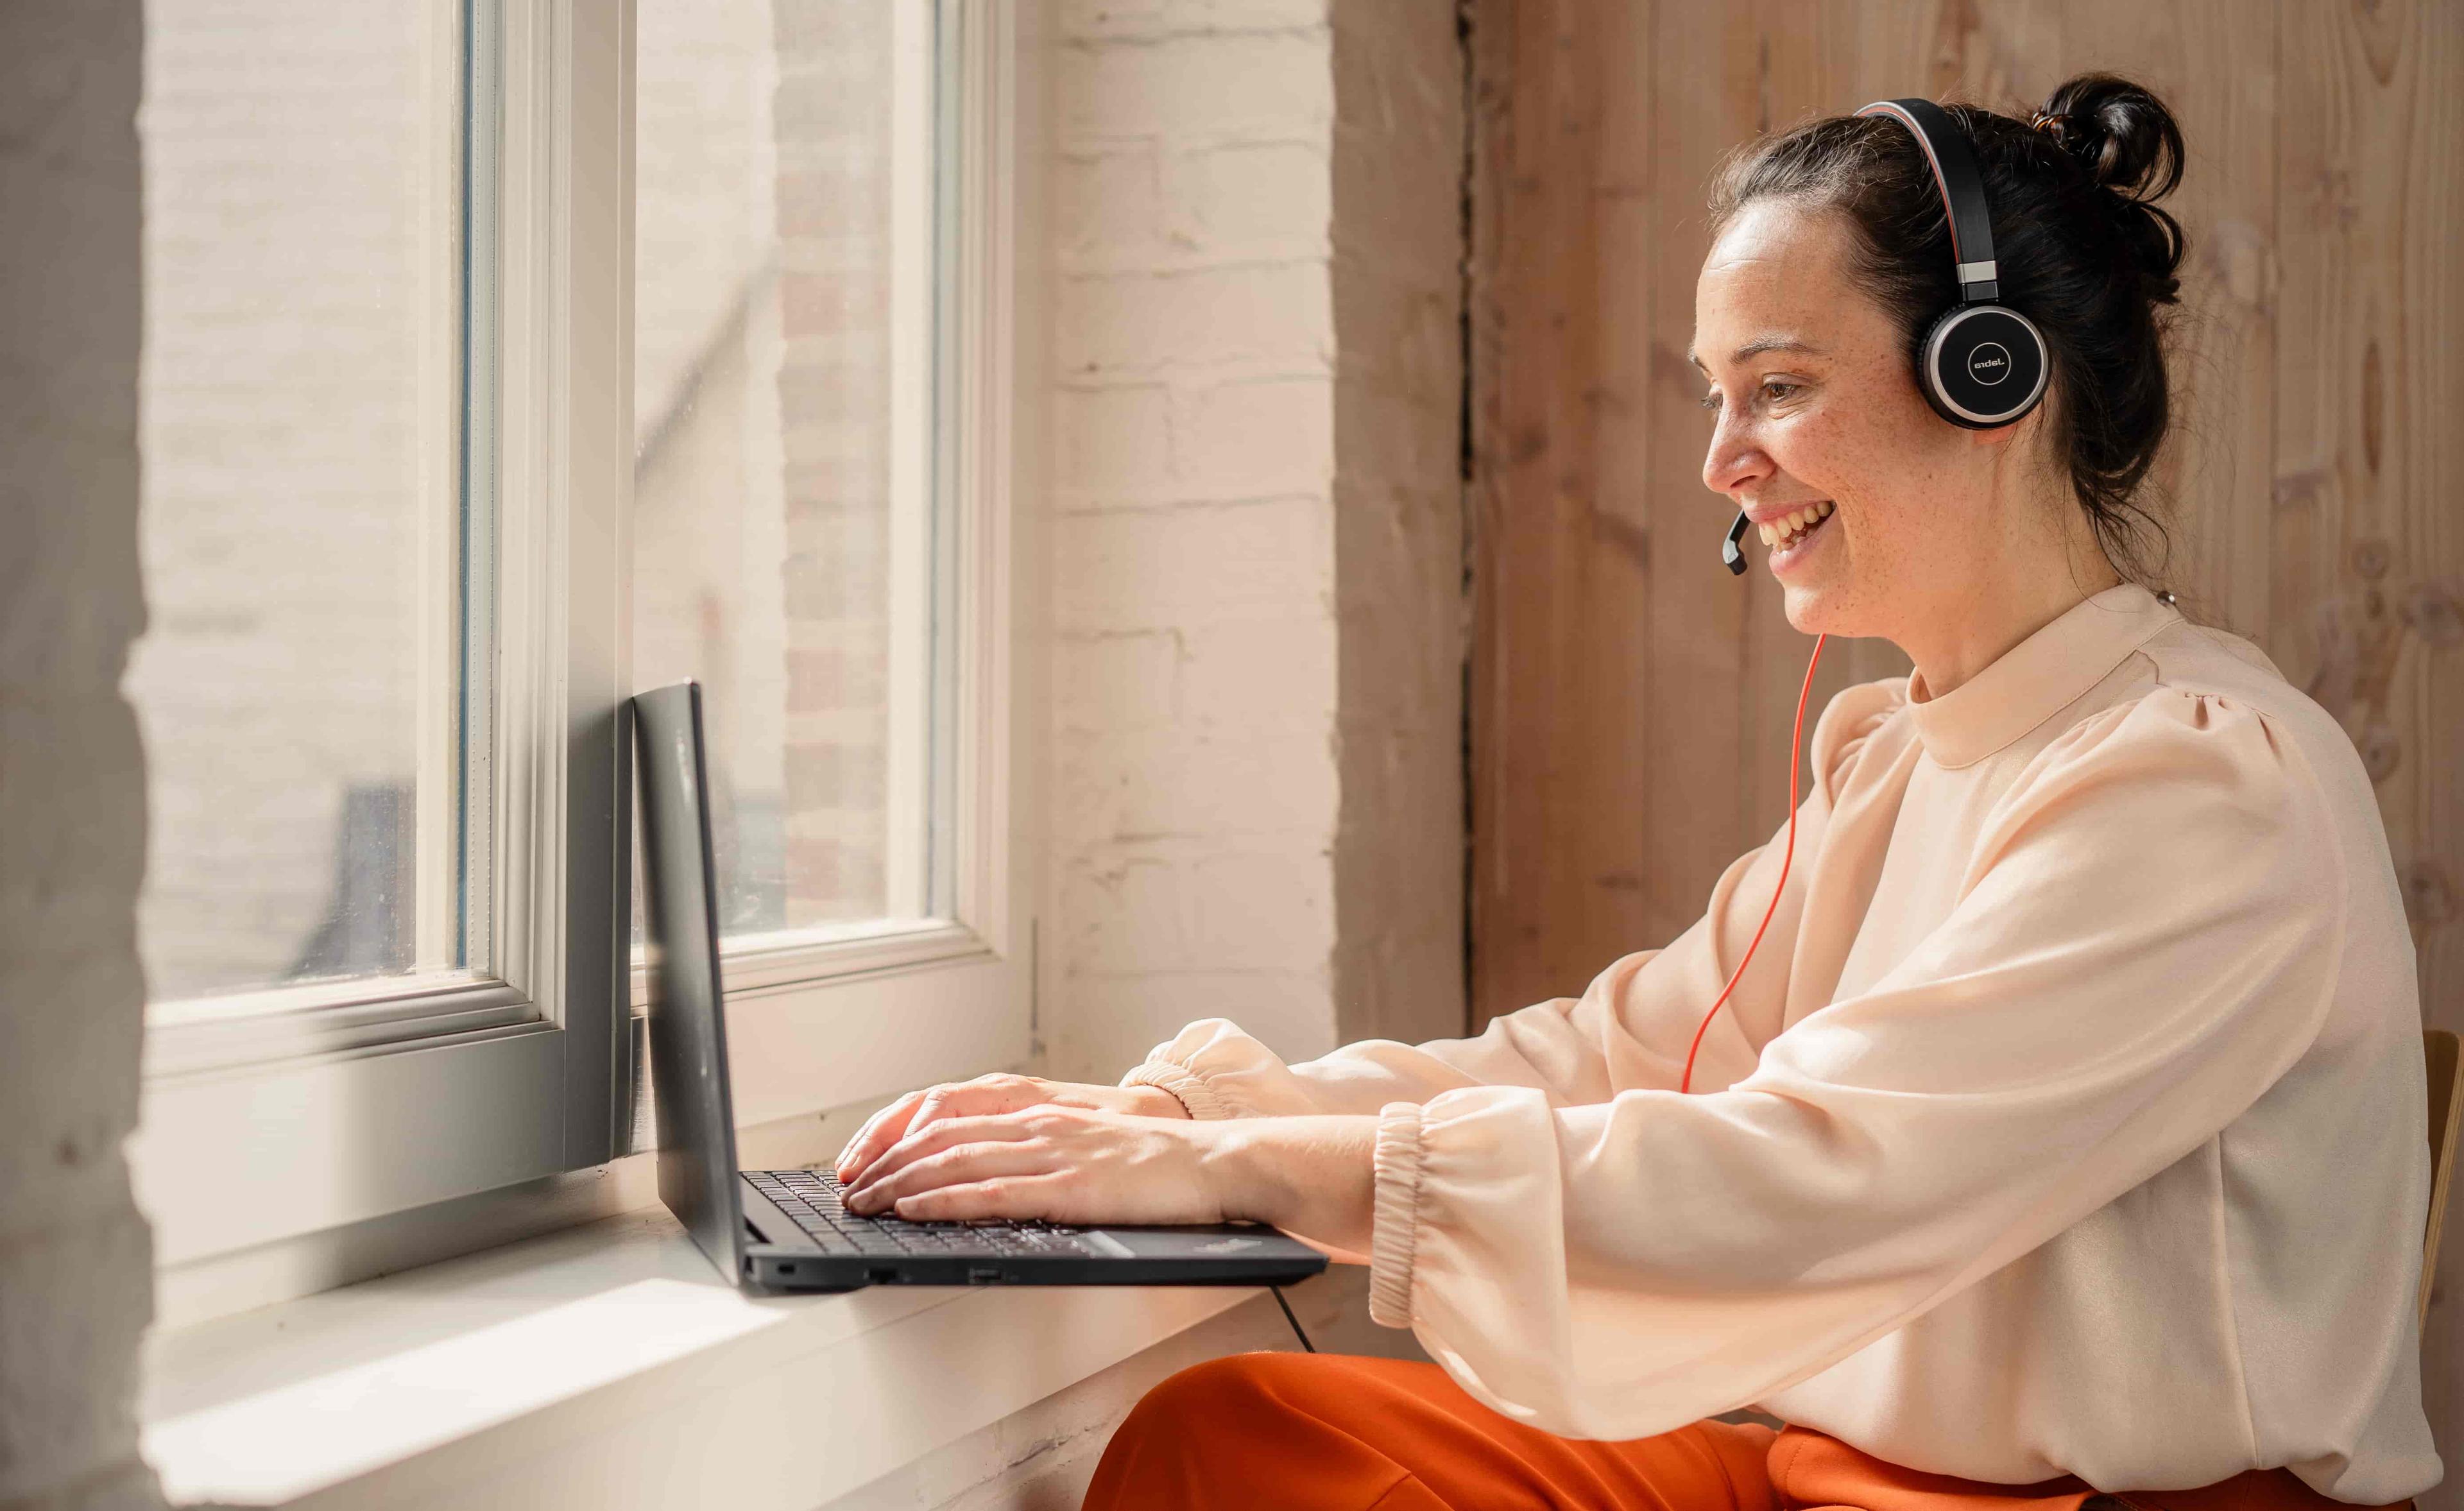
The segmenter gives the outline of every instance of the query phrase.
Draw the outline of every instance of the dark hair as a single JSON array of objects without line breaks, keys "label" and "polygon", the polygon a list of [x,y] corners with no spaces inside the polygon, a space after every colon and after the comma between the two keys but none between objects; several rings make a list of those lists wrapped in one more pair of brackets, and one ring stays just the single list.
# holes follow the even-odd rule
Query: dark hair
[{"label": "dark hair", "polygon": [[[1946,106],[1972,146],[1990,207],[2002,301],[2033,318],[2047,339],[2053,369],[2048,436],[2108,558],[2126,577],[2141,578],[2162,560],[2165,530],[2141,490],[2168,432],[2169,398],[2164,346],[2186,243],[2178,221],[2153,204],[2178,186],[2185,155],[2173,115],[2151,92],[2121,77],[2091,73],[2065,82],[2026,120],[1958,103]],[[1832,117],[1739,148],[1718,172],[1710,202],[1715,229],[1750,201],[1788,198],[1844,211],[1856,230],[1857,276],[1906,332],[1910,344],[1957,298],[1947,219],[1927,164],[1909,131],[1887,118]]]}]

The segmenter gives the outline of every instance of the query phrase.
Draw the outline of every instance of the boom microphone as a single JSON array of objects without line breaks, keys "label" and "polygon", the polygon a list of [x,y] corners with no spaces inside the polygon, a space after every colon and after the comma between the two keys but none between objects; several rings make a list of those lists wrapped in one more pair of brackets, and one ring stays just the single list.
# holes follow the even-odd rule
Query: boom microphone
[{"label": "boom microphone", "polygon": [[1744,575],[1748,569],[1748,563],[1742,549],[1742,541],[1749,527],[1750,522],[1748,515],[1741,510],[1725,537],[1722,560],[1732,575]]}]

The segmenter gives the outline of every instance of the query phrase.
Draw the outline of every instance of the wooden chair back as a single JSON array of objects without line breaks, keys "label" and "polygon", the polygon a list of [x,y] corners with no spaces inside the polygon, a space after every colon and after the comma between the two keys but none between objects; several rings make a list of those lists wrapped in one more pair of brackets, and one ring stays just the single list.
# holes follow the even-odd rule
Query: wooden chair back
[{"label": "wooden chair back", "polygon": [[2464,1062],[2459,1062],[2459,1037],[2453,1032],[2431,1028],[2424,1035],[2428,1077],[2429,1138],[2431,1160],[2432,1181],[2423,1249],[2423,1265],[2418,1303],[2420,1324],[2426,1324],[2457,1139],[2459,1086],[2464,1086]]}]

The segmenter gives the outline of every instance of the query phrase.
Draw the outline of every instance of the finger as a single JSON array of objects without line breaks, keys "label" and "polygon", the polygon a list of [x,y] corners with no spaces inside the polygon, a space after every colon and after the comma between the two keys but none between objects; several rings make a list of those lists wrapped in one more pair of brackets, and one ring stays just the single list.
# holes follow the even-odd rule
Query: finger
[{"label": "finger", "polygon": [[910,1093],[880,1114],[852,1139],[834,1168],[842,1184],[851,1188],[861,1184],[870,1172],[870,1165],[901,1139],[943,1119],[1003,1113],[1037,1106],[1045,1100],[1045,1084],[1027,1077],[996,1072],[964,1083],[943,1084]]},{"label": "finger", "polygon": [[1010,1073],[994,1072],[964,1083],[941,1084],[911,1094],[891,1110],[900,1114],[894,1122],[882,1114],[859,1135],[862,1145],[852,1140],[836,1170],[843,1185],[860,1184],[872,1161],[900,1140],[943,1118],[998,1114],[1036,1106],[1045,1099],[1046,1083]]},{"label": "finger", "polygon": [[838,1153],[838,1163],[833,1166],[841,1182],[856,1171],[862,1171],[880,1151],[907,1136],[907,1121],[924,1097],[920,1089],[904,1093],[867,1119]]},{"label": "finger", "polygon": [[963,1143],[1018,1141],[1035,1136],[1009,1113],[986,1116],[943,1118],[906,1136],[877,1158],[848,1193],[865,1191],[916,1160]]},{"label": "finger", "polygon": [[910,1092],[874,1119],[843,1154],[836,1171],[843,1185],[851,1187],[863,1183],[872,1165],[884,1151],[929,1125],[953,1116],[999,1113],[1032,1101],[992,1082],[989,1077],[967,1083],[942,1084]]},{"label": "finger", "polygon": [[963,1143],[913,1161],[849,1199],[849,1208],[861,1215],[873,1215],[891,1208],[903,1198],[946,1186],[973,1183],[996,1177],[1049,1173],[1057,1168],[1058,1158],[1048,1145],[1020,1141]]},{"label": "finger", "polygon": [[894,1208],[896,1216],[909,1221],[960,1221],[998,1217],[1065,1220],[1063,1175],[1057,1174],[1008,1176],[943,1187],[905,1197]]},{"label": "finger", "polygon": [[846,1145],[833,1168],[842,1183],[852,1182],[877,1155],[906,1134],[912,1115],[933,1088],[923,1088],[906,1093],[871,1116]]}]

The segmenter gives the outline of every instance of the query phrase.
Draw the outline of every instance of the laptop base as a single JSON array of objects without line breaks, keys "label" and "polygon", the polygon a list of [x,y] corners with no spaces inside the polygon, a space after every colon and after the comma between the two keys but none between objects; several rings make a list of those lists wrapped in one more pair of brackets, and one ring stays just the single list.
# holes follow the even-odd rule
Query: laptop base
[{"label": "laptop base", "polygon": [[[798,1199],[781,1193],[790,1179],[807,1191],[837,1182],[796,1171],[740,1172],[737,1184],[746,1221],[742,1282],[777,1291],[839,1291],[882,1284],[963,1286],[996,1284],[1094,1285],[1125,1284],[1260,1285],[1289,1283],[1324,1271],[1327,1256],[1268,1227],[1235,1223],[1160,1227],[1028,1225],[1031,1230],[956,1223],[894,1224],[918,1236],[918,1244],[978,1248],[976,1253],[825,1252],[822,1241],[838,1234],[787,1211]],[[845,1226],[862,1235],[870,1228],[869,1219],[847,1218]],[[1016,1252],[1039,1244],[1069,1252]],[[979,1252],[994,1241],[1012,1252]],[[872,1238],[870,1245],[880,1251],[893,1239]],[[817,1197],[829,1212],[836,1201]]]}]

